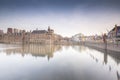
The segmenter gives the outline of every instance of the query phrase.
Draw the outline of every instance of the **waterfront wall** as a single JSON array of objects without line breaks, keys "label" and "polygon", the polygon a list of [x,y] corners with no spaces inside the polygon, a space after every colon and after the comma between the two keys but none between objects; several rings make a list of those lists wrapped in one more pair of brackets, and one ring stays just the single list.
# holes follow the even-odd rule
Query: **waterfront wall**
[{"label": "waterfront wall", "polygon": [[99,41],[85,41],[84,44],[86,46],[96,48],[102,49],[114,52],[120,52],[120,43],[116,44],[112,42],[107,41],[107,44],[103,43],[105,42]]}]

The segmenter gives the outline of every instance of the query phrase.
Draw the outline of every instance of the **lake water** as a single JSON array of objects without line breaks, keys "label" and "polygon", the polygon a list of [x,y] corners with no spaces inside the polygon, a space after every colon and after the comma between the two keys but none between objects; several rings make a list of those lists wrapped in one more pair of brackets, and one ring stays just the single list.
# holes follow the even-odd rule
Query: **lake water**
[{"label": "lake water", "polygon": [[105,51],[100,51],[90,48],[83,46],[70,46],[50,45],[20,45],[10,45],[0,44],[0,80],[120,80],[120,54],[110,54]]}]

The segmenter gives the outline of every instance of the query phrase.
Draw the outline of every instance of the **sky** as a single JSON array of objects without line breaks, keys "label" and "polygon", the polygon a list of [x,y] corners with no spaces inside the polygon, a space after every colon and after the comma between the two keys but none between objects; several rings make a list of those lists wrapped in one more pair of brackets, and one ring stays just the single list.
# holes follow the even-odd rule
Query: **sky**
[{"label": "sky", "polygon": [[46,31],[49,25],[52,29],[54,29],[55,33],[59,34],[65,37],[66,36],[70,37],[76,34],[81,33],[85,35],[90,35],[101,34],[110,30],[114,27],[115,24],[120,25],[120,0],[0,0],[0,29],[4,30],[5,33],[8,27],[21,29],[25,29],[26,31],[35,30],[36,28],[44,30],[45,29]]}]

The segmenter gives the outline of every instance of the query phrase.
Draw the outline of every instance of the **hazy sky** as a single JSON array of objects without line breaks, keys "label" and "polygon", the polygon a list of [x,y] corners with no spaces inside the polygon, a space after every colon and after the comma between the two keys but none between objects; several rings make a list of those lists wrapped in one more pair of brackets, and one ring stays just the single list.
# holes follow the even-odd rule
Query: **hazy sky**
[{"label": "hazy sky", "polygon": [[9,27],[29,30],[33,30],[37,28],[40,29],[47,29],[48,25],[49,26],[55,30],[55,33],[61,34],[63,36],[71,36],[78,33],[82,33],[86,35],[99,34],[100,34],[107,31],[108,30],[112,29],[116,23],[117,24],[120,25],[120,0],[0,0],[0,28],[6,31],[7,28]]}]

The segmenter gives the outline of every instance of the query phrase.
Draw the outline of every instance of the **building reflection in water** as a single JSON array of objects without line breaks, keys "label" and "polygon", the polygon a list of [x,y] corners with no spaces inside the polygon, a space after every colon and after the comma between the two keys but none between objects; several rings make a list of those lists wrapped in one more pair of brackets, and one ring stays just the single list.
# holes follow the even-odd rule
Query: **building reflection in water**
[{"label": "building reflection in water", "polygon": [[35,44],[37,45],[33,44],[28,44],[30,45],[23,45],[18,48],[8,49],[4,50],[7,55],[15,54],[19,54],[23,56],[24,58],[24,56],[29,54],[35,57],[46,57],[47,55],[48,60],[54,56],[54,52],[61,50],[61,46],[59,45],[39,45]]},{"label": "building reflection in water", "polygon": [[[91,55],[89,56],[97,62],[99,61],[99,58],[96,57],[100,57],[93,54],[89,53],[89,48],[91,52],[92,50],[95,51],[99,51],[101,55],[103,55],[102,61],[103,59],[103,64],[107,65],[109,60],[108,57],[109,55],[110,59],[111,57],[113,61],[118,65],[119,65],[120,61],[120,57],[119,53],[115,52],[117,53],[106,50],[96,49],[96,50],[83,46],[72,46],[72,48],[80,53],[81,53],[88,50],[88,55]],[[109,69],[111,69],[111,66],[109,66]],[[87,53],[87,52],[86,51],[86,53]]]},{"label": "building reflection in water", "polygon": [[[102,57],[103,62],[101,60],[100,56],[97,56],[96,53],[90,53],[89,49],[91,50],[96,51],[96,50],[88,48],[83,46],[72,46],[73,49],[75,49],[76,51],[79,51],[81,53],[82,51],[85,51],[88,50],[87,54],[94,60],[98,63],[98,61],[101,61],[103,63],[103,67],[105,65],[108,66],[108,70],[111,71],[112,68],[111,67],[110,63],[109,62],[110,59],[112,59],[116,64],[117,67],[120,62],[120,56],[119,53],[111,52],[106,50],[100,50],[100,49],[97,49],[97,51],[100,51],[100,54],[99,55],[102,55],[101,57]],[[115,73],[116,72],[117,80],[120,80],[120,73],[119,73],[119,70],[116,69]],[[110,58],[107,57],[109,56]],[[103,57],[102,56],[103,56]]]},{"label": "building reflection in water", "polygon": [[118,71],[116,71],[117,77],[118,80],[120,80],[120,73],[119,75]]},{"label": "building reflection in water", "polygon": [[104,57],[104,63],[107,64],[108,60],[108,55],[106,54],[108,54],[106,49],[105,48]]},{"label": "building reflection in water", "polygon": [[87,47],[83,46],[77,46],[73,45],[72,48],[80,53],[84,52],[85,50],[86,52]]},{"label": "building reflection in water", "polygon": [[[120,80],[120,73],[119,68],[117,69],[117,67],[113,67],[116,68],[116,69],[113,69],[112,65],[113,66],[117,66],[119,65],[114,65],[110,63],[110,61],[111,59],[114,63],[119,64],[120,62],[120,56],[118,56],[118,55],[114,53],[110,53],[109,51],[105,50],[98,50],[98,51],[93,49],[87,48],[89,47],[81,46],[76,46],[72,45],[74,46],[64,46],[65,49],[69,49],[72,48],[76,51],[80,53],[88,53],[86,54],[90,56],[90,58],[92,58],[97,64],[102,63],[104,63],[99,65],[102,65],[104,67],[109,66],[107,67],[108,71],[114,72],[112,71],[114,71],[117,78],[117,80]],[[59,45],[35,45],[29,44],[31,45],[23,45],[19,48],[8,49],[4,50],[7,55],[15,54],[19,54],[24,57],[26,55],[31,55],[35,57],[47,57],[49,61],[50,58],[53,58],[55,52],[58,51],[62,50],[63,47]],[[91,50],[91,54],[90,52]]]}]

